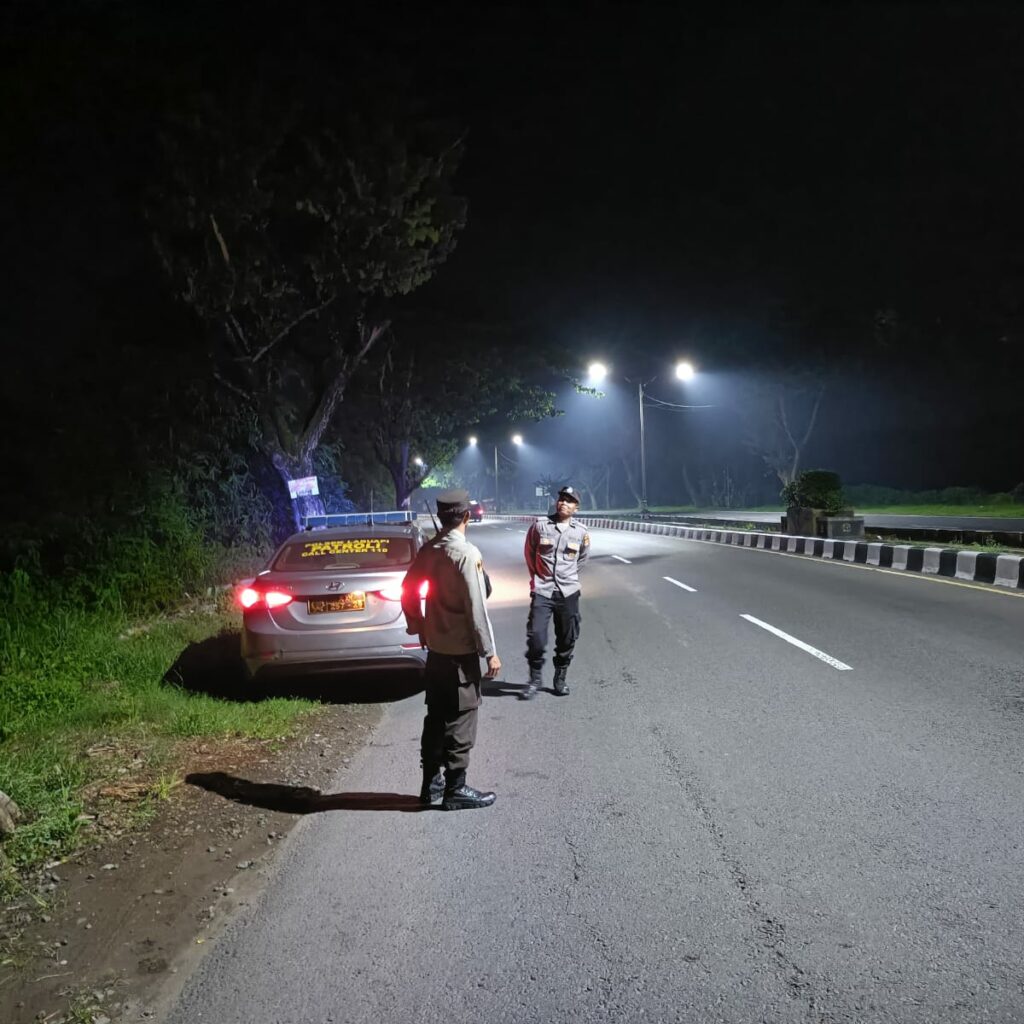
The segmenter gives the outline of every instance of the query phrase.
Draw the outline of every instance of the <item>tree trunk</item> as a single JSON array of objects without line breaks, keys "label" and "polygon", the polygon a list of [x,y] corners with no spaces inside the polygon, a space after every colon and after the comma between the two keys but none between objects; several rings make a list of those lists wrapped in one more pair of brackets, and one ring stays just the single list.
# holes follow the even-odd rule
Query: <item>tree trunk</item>
[{"label": "tree trunk", "polygon": [[[277,470],[287,491],[288,481],[315,475],[311,458],[301,459],[290,458],[285,454],[278,452],[271,455],[273,464]],[[304,529],[304,518],[308,516],[326,515],[326,508],[321,495],[308,495],[290,499],[294,523],[297,531]]]},{"label": "tree trunk", "polygon": [[695,507],[699,507],[700,503],[696,492],[689,476],[687,464],[682,464],[682,478],[691,505]]},{"label": "tree trunk", "polygon": [[640,509],[642,505],[641,495],[638,489],[635,476],[635,470],[630,461],[628,456],[622,454],[621,459],[625,474],[627,485],[634,499],[637,509]]},{"label": "tree trunk", "polygon": [[393,447],[386,464],[394,485],[395,495],[395,509],[402,511],[410,510],[411,504],[411,495],[420,485],[422,481],[422,476],[420,472],[410,472],[409,461],[409,453],[410,445],[408,441],[402,441]]}]

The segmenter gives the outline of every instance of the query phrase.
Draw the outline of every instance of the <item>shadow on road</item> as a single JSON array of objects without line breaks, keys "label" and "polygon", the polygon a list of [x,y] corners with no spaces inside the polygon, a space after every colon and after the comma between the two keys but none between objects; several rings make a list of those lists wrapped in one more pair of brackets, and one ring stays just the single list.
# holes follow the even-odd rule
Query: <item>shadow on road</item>
[{"label": "shadow on road", "polygon": [[432,809],[423,805],[416,796],[393,793],[355,792],[324,794],[315,789],[272,783],[257,783],[222,772],[189,773],[185,778],[186,783],[220,795],[233,801],[269,810],[298,814],[307,814],[338,810],[419,812]]},{"label": "shadow on road", "polygon": [[190,645],[184,649],[163,677],[165,683],[188,691],[230,701],[251,702],[277,697],[306,699],[323,703],[385,703],[403,700],[424,690],[419,669],[383,669],[359,667],[342,672],[329,667],[305,674],[272,669],[260,674],[255,681],[248,680],[239,652],[239,634],[224,633]]},{"label": "shadow on road", "polygon": [[526,684],[512,683],[502,680],[490,680],[484,679],[481,686],[481,694],[485,697],[519,697],[526,688]]}]

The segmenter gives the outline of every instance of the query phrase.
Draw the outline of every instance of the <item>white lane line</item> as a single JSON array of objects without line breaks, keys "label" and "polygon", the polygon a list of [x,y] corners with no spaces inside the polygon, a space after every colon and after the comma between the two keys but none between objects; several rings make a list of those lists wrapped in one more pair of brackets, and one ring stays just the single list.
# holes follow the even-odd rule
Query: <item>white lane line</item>
[{"label": "white lane line", "polygon": [[688,592],[693,593],[697,592],[696,589],[673,578],[668,576],[664,576],[663,579],[676,586]]},{"label": "white lane line", "polygon": [[519,530],[516,532],[519,532],[521,534],[525,534],[528,532],[524,530]]},{"label": "white lane line", "polygon": [[818,658],[838,670],[843,671],[852,670],[852,667],[809,645],[773,626],[749,614],[741,614],[742,618],[766,630],[806,652]]},{"label": "white lane line", "polygon": [[618,560],[623,563],[628,564],[632,564],[631,560],[630,560],[618,555],[614,554],[610,556]]}]

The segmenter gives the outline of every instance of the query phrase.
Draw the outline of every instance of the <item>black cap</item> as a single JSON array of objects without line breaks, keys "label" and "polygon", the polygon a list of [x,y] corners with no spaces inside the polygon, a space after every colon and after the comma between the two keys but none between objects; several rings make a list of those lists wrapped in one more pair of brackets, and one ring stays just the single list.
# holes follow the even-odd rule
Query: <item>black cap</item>
[{"label": "black cap", "polygon": [[580,504],[580,499],[578,491],[571,486],[567,485],[562,487],[561,487],[558,493],[558,499],[566,498],[578,505]]},{"label": "black cap", "polygon": [[469,496],[468,491],[455,489],[442,492],[437,496],[436,502],[438,515],[444,516],[462,514],[469,511]]}]

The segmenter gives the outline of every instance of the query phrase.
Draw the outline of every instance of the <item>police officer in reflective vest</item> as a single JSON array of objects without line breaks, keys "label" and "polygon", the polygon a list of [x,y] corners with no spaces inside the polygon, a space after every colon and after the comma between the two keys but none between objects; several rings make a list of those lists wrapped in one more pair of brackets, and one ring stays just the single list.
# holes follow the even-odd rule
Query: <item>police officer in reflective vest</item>
[{"label": "police officer in reflective vest", "polygon": [[554,694],[566,697],[570,692],[566,682],[566,675],[580,631],[580,596],[579,573],[589,555],[590,537],[585,525],[572,517],[579,506],[579,494],[572,486],[565,486],[559,491],[554,514],[536,519],[527,534],[524,553],[531,580],[531,603],[527,626],[527,659],[529,667],[529,683],[520,696],[526,700],[532,700],[541,684],[550,623],[554,619],[555,642],[554,663]]},{"label": "police officer in reflective vest", "polygon": [[[495,801],[495,793],[478,791],[465,783],[470,751],[475,743],[481,680],[480,657],[487,659],[487,679],[496,677],[501,667],[485,602],[485,575],[480,551],[465,538],[470,513],[468,492],[456,490],[440,493],[436,503],[442,531],[420,550],[403,583],[403,606],[409,634],[417,634],[428,651],[425,673],[426,712],[421,743],[423,782],[419,799],[427,806],[440,802],[444,811],[486,807]],[[424,614],[420,604],[420,586],[428,581]]]}]

